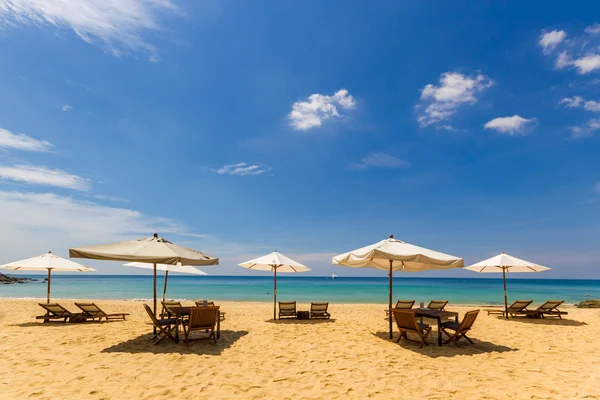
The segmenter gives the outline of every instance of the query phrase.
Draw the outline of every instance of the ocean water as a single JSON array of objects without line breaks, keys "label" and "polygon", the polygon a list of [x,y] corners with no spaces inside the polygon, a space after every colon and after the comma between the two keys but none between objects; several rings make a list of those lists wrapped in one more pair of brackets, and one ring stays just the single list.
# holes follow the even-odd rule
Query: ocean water
[{"label": "ocean water", "polygon": [[[329,277],[294,277],[284,276],[277,279],[278,300],[295,300],[300,302],[327,301],[334,303],[388,303],[388,278],[359,278],[341,277],[334,280]],[[503,304],[503,290],[502,279],[476,278],[418,278],[396,277],[393,283],[394,299],[408,299],[427,302],[431,299],[446,299],[455,304]],[[175,275],[169,277],[167,292],[168,299],[195,300],[201,299],[249,301],[273,301],[273,277],[225,276],[193,276]],[[52,278],[52,299],[152,299],[152,276],[94,275],[81,274],[69,275],[56,274]],[[600,298],[600,280],[507,279],[509,301],[520,299],[531,299],[537,303],[550,299],[564,299],[566,303],[573,303],[592,298]],[[0,285],[0,298],[34,298],[45,299],[46,289],[43,275],[36,276],[26,275],[40,279],[39,283]],[[162,298],[163,276],[157,278],[157,295]]]}]

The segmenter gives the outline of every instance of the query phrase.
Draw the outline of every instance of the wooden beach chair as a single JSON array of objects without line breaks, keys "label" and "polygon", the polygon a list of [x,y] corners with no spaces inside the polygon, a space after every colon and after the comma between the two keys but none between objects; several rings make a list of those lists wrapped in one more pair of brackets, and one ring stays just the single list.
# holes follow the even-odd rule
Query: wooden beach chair
[{"label": "wooden beach chair", "polygon": [[157,329],[156,334],[157,339],[154,344],[156,345],[158,344],[167,337],[176,342],[175,336],[173,338],[172,332],[176,323],[176,318],[161,319],[157,319],[154,313],[150,307],[146,304],[143,305],[151,320],[153,324]]},{"label": "wooden beach chair", "polygon": [[295,318],[297,317],[296,306],[296,302],[294,301],[292,302],[279,302],[279,318],[284,317],[291,317]]},{"label": "wooden beach chair", "polygon": [[330,315],[328,312],[328,302],[311,302],[310,318],[312,319],[319,318],[323,318],[330,319]]},{"label": "wooden beach chair", "polygon": [[[453,342],[460,347],[458,342],[461,338],[465,338],[467,340],[473,345],[473,341],[465,334],[470,330],[478,315],[481,310],[474,310],[466,313],[462,321],[459,323],[451,321],[445,322],[441,324],[441,331],[449,338],[443,343],[446,344]],[[449,333],[448,330],[454,331],[454,334]]]},{"label": "wooden beach chair", "polygon": [[[393,309],[393,315],[400,333],[400,335],[397,340],[398,343],[403,338],[408,341],[420,343],[419,348],[422,348],[424,344],[428,344],[427,339],[431,332],[431,326],[417,322],[414,312],[406,310]],[[408,339],[408,332],[419,336],[421,340]]]},{"label": "wooden beach chair", "polygon": [[189,346],[189,337],[191,332],[202,330],[210,333],[208,339],[213,338],[215,345],[217,342],[217,338],[215,332],[215,328],[217,324],[219,316],[219,306],[203,306],[201,307],[191,307],[190,309],[189,320],[184,323],[185,344],[186,342]]},{"label": "wooden beach chair", "polygon": [[[398,300],[395,306],[395,309],[407,310],[412,308],[415,302],[415,300]],[[390,310],[386,309],[385,312],[387,317],[389,316]]]},{"label": "wooden beach chair", "polygon": [[[511,304],[508,308],[508,314],[513,317],[520,316],[518,315],[525,316],[528,314],[529,310],[527,310],[527,306],[534,302],[531,300],[517,300]],[[488,315],[495,314],[499,314],[505,317],[505,310],[487,310]]]},{"label": "wooden beach chair", "polygon": [[564,300],[550,300],[547,301],[536,309],[535,312],[538,312],[542,318],[549,317],[557,317],[562,320],[562,315],[566,315],[569,313],[564,311],[558,310],[558,306],[564,303]]},{"label": "wooden beach chair", "polygon": [[99,323],[104,317],[106,321],[113,320],[124,320],[128,313],[114,313],[110,314],[106,313],[93,303],[74,303],[78,308],[82,310],[81,315],[93,321],[95,321],[97,317]]},{"label": "wooden beach chair", "polygon": [[170,307],[182,307],[182,305],[180,301],[163,301],[161,302],[162,306],[162,310],[160,316],[162,318],[171,318],[171,313],[169,310]]},{"label": "wooden beach chair", "polygon": [[[220,320],[225,320],[225,317],[226,313],[221,311],[220,312],[219,314]],[[204,305],[203,301],[195,301],[196,306],[201,307]],[[207,301],[207,306],[215,306],[215,305],[214,301]]]},{"label": "wooden beach chair", "polygon": [[59,322],[66,323],[68,320],[73,321],[81,315],[78,313],[72,313],[58,303],[38,303],[42,308],[46,310],[46,315],[40,316],[36,316],[36,319],[43,319],[43,323],[55,322]]},{"label": "wooden beach chair", "polygon": [[446,306],[448,303],[448,301],[446,300],[431,300],[428,306],[427,307],[428,309],[444,311]]}]

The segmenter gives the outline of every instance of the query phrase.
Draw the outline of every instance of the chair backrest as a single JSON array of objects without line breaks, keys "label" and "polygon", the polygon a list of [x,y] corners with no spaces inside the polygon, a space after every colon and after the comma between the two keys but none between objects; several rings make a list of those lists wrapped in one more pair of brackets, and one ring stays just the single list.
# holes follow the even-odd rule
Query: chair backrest
[{"label": "chair backrest", "polygon": [[151,308],[146,304],[143,305],[150,318],[155,326],[160,327],[160,324]]},{"label": "chair backrest", "polygon": [[189,328],[197,328],[214,327],[218,321],[219,315],[219,306],[208,306],[204,307],[190,307]]},{"label": "chair backrest", "polygon": [[296,302],[294,301],[292,302],[279,302],[279,308],[280,312],[286,312],[290,313],[292,312],[296,312]]},{"label": "chair backrest", "polygon": [[323,313],[327,312],[328,306],[328,302],[311,302],[311,312],[314,313]]},{"label": "chair backrest", "polygon": [[399,330],[404,331],[420,332],[420,330],[414,312],[410,311],[394,309],[393,312]]},{"label": "chair backrest", "polygon": [[556,300],[550,300],[539,306],[537,310],[542,311],[549,311],[554,309],[561,305],[565,301],[563,300],[560,301]]},{"label": "chair backrest", "polygon": [[397,309],[412,309],[413,306],[415,302],[415,300],[398,300],[395,307]]},{"label": "chair backrest", "polygon": [[532,300],[517,300],[507,308],[511,311],[521,311],[523,310],[533,302]]},{"label": "chair backrest", "polygon": [[91,316],[102,315],[105,313],[97,306],[93,303],[75,303],[76,306],[82,310],[86,314]]},{"label": "chair backrest", "polygon": [[462,320],[458,330],[460,332],[465,332],[469,330],[470,330],[478,315],[480,311],[481,310],[474,310],[466,312],[463,320]]},{"label": "chair backrest", "polygon": [[71,314],[69,311],[62,306],[57,303],[39,303],[40,306],[45,309],[52,314],[58,316],[67,314]]},{"label": "chair backrest", "polygon": [[[204,302],[202,301],[195,301],[196,306],[200,307],[204,306]],[[214,301],[207,301],[207,306],[215,306],[215,305]]]},{"label": "chair backrest", "polygon": [[169,310],[170,307],[182,307],[181,302],[177,301],[162,301],[162,305],[165,310]]},{"label": "chair backrest", "polygon": [[431,300],[427,308],[435,310],[444,310],[445,306],[449,303],[448,302],[447,300]]}]

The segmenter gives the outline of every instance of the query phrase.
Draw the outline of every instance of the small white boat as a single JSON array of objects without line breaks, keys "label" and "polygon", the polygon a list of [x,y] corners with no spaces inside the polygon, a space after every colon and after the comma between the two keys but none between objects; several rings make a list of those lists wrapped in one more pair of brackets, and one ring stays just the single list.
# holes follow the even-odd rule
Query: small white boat
[{"label": "small white boat", "polygon": [[337,275],[334,274],[333,273],[331,278],[333,279],[337,279]]}]

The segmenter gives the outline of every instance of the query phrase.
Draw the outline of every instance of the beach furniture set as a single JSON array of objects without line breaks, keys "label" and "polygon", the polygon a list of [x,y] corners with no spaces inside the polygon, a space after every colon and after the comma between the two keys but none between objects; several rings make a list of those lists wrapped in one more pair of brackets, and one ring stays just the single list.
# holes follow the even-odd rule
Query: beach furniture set
[{"label": "beach furniture set", "polygon": [[298,311],[296,308],[296,301],[283,302],[279,301],[279,318],[294,318],[302,320],[307,319],[330,319],[331,316],[328,312],[328,302],[311,302],[311,307],[310,311]]},{"label": "beach furniture set", "polygon": [[544,319],[548,317],[555,317],[562,319],[562,315],[568,315],[568,312],[559,310],[558,307],[564,303],[564,300],[549,300],[544,303],[535,309],[529,310],[531,309],[526,308],[534,302],[531,300],[517,300],[510,305],[506,310],[488,310],[488,315],[493,314],[498,314],[506,317],[509,316],[513,317],[522,316],[530,318],[540,318]]},{"label": "beach furniture set", "polygon": [[90,321],[101,322],[103,318],[105,321],[116,320],[124,320],[128,313],[113,313],[109,314],[105,312],[94,303],[75,303],[75,306],[79,308],[82,311],[74,314],[58,303],[38,303],[46,312],[46,314],[41,316],[37,316],[36,319],[41,319],[44,323],[53,322],[83,322]]}]

